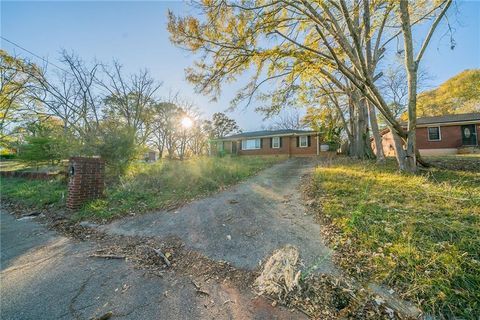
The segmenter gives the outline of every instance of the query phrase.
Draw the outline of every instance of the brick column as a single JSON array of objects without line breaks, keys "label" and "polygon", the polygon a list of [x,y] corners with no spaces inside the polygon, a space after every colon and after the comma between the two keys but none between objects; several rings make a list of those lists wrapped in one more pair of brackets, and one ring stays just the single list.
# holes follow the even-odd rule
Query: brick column
[{"label": "brick column", "polygon": [[80,157],[71,157],[68,170],[69,178],[67,203],[67,208],[74,210],[79,209],[86,201],[100,197],[103,195],[104,187],[104,175],[105,165],[104,160],[100,158]]}]

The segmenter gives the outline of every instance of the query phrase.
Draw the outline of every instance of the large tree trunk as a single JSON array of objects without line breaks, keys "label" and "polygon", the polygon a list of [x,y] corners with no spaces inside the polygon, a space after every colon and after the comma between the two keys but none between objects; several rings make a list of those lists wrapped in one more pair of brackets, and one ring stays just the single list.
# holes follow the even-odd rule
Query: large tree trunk
[{"label": "large tree trunk", "polygon": [[380,134],[376,115],[375,109],[373,105],[367,101],[368,106],[368,110],[373,138],[374,138],[376,155],[377,159],[377,163],[385,163],[385,157],[383,149],[382,138]]},{"label": "large tree trunk", "polygon": [[366,99],[362,98],[356,92],[353,97],[355,120],[354,133],[354,150],[353,156],[359,159],[370,159],[374,157],[371,147],[368,126],[368,110],[366,104]]},{"label": "large tree trunk", "polygon": [[408,89],[409,93],[408,110],[408,122],[406,150],[407,163],[407,171],[412,172],[416,172],[417,169],[416,164],[417,163],[416,156],[416,103],[417,81],[417,73],[415,65],[408,67]]},{"label": "large tree trunk", "polygon": [[351,94],[348,99],[348,108],[350,115],[349,120],[351,136],[349,141],[348,150],[348,155],[352,157],[355,156],[356,151],[354,150],[357,150],[357,139],[355,139],[357,130],[356,116],[355,111],[355,106],[353,102],[353,98]]},{"label": "large tree trunk", "polygon": [[416,164],[416,106],[417,84],[417,72],[418,66],[413,56],[413,44],[409,13],[408,7],[409,5],[408,1],[400,1],[399,8],[400,10],[401,24],[404,40],[405,60],[405,64],[407,72],[408,96],[408,121],[406,147],[406,170],[409,172],[416,172],[417,169]]},{"label": "large tree trunk", "polygon": [[393,130],[393,127],[389,126],[390,131],[392,135],[394,144],[393,144],[397,161],[399,168],[400,171],[405,171],[406,169],[406,153],[404,147],[403,141],[399,135]]}]

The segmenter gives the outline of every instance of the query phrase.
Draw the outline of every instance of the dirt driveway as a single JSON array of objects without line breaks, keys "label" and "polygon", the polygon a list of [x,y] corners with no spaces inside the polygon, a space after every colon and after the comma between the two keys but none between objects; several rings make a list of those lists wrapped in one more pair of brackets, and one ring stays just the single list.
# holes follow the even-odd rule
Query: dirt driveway
[{"label": "dirt driveway", "polygon": [[107,233],[132,236],[143,236],[163,238],[170,236],[178,237],[190,248],[198,251],[215,260],[224,260],[239,268],[253,270],[276,249],[286,244],[298,246],[304,265],[304,270],[335,274],[336,270],[331,260],[331,250],[325,246],[320,236],[319,226],[310,215],[306,214],[307,210],[301,198],[300,184],[301,176],[313,170],[316,160],[304,158],[292,158],[263,171],[258,175],[224,192],[191,203],[175,211],[163,211],[123,219],[101,228]]}]

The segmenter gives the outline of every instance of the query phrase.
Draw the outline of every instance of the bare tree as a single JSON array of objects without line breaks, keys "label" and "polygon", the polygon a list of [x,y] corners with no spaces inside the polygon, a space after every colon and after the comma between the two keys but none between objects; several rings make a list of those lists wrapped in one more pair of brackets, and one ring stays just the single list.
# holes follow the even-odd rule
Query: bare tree
[{"label": "bare tree", "polygon": [[273,122],[269,128],[273,130],[288,129],[305,129],[306,125],[302,121],[302,116],[298,110],[294,109],[295,110],[286,111],[282,112],[276,116],[273,120]]},{"label": "bare tree", "polygon": [[117,117],[135,131],[137,139],[140,144],[145,143],[152,129],[151,120],[153,111],[153,107],[156,101],[155,95],[163,83],[157,83],[151,76],[147,70],[140,70],[138,73],[128,76],[123,73],[121,65],[116,60],[111,68],[104,66],[103,70],[106,76],[107,81],[104,82],[98,81],[98,84],[104,88],[108,93],[104,98],[106,106],[105,113],[110,116]]},{"label": "bare tree", "polygon": [[[408,93],[407,76],[404,67],[401,65],[389,65],[381,78],[379,86],[395,118],[398,119],[407,111],[408,97]],[[431,78],[426,70],[420,69],[418,73],[418,81],[417,81],[419,90],[422,90],[428,87],[428,82]]]},{"label": "bare tree", "polygon": [[208,133],[207,129],[205,125],[205,120],[197,119],[194,123],[193,127],[191,129],[191,136],[189,141],[188,146],[192,154],[196,156],[204,154],[207,152],[208,142]]},{"label": "bare tree", "polygon": [[47,68],[43,68],[41,73],[31,75],[36,79],[37,87],[30,91],[31,98],[34,103],[34,113],[47,117],[54,117],[61,120],[65,131],[71,130],[80,136],[85,137],[98,130],[100,122],[100,118],[103,108],[103,104],[96,86],[97,82],[97,74],[100,64],[95,63],[88,67],[78,56],[63,51],[61,59],[66,68],[49,74]]},{"label": "bare tree", "polygon": [[234,119],[229,117],[226,114],[219,112],[213,114],[211,120],[206,120],[204,125],[208,133],[210,138],[219,138],[224,137],[230,134],[239,132],[241,131],[238,125]]}]

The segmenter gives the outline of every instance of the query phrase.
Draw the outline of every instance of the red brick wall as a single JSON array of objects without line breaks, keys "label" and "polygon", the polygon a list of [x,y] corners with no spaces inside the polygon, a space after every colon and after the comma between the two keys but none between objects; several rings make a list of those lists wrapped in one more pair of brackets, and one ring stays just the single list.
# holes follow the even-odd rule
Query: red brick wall
[{"label": "red brick wall", "polygon": [[292,155],[316,155],[317,153],[317,139],[316,135],[312,135],[310,136],[311,142],[309,147],[297,147],[297,138],[293,136],[291,140],[290,138],[290,150]]},{"label": "red brick wall", "polygon": [[[441,136],[441,141],[428,141],[428,132],[426,127],[417,128],[416,134],[417,144],[417,149],[434,149],[453,148],[457,148],[462,147],[461,125],[454,126],[440,126]],[[393,140],[392,135],[389,131],[388,133],[384,134],[382,138],[382,142],[385,155],[393,156],[395,153],[393,149]],[[480,124],[477,124],[477,144],[480,145]],[[372,139],[372,146],[375,151],[374,142]]]},{"label": "red brick wall", "polygon": [[241,141],[237,141],[237,147],[239,155],[290,155],[317,155],[317,148],[316,144],[317,138],[315,135],[311,135],[311,143],[310,147],[302,148],[296,146],[297,137],[281,137],[282,140],[280,148],[271,148],[270,143],[270,138],[262,138],[262,149],[246,150],[241,150]]},{"label": "red brick wall", "polygon": [[[462,146],[462,139],[461,128],[460,124],[455,126],[440,126],[441,136],[441,141],[428,141],[428,133],[427,128],[423,127],[421,128],[417,128],[417,149],[428,149],[451,148],[457,148]],[[480,129],[480,125],[477,125],[477,141],[479,137],[478,133]]]},{"label": "red brick wall", "polygon": [[242,150],[241,147],[241,140],[237,141],[237,146],[238,154],[241,155],[271,155],[288,154],[290,137],[281,137],[282,141],[281,142],[281,147],[279,148],[271,148],[270,143],[270,138],[262,138],[262,149],[246,150]]},{"label": "red brick wall", "polygon": [[[67,200],[67,208],[75,210],[80,208],[87,200],[98,198],[103,195],[104,187],[104,173],[105,165],[104,160],[98,158],[76,157],[70,158],[69,173],[68,195]],[[73,167],[73,174],[70,173]]]},{"label": "red brick wall", "polygon": [[[390,131],[382,135],[382,144],[385,157],[386,156],[395,156],[394,142],[392,133]],[[375,140],[373,139],[372,138],[371,143],[372,149],[375,154],[376,154]]]}]

